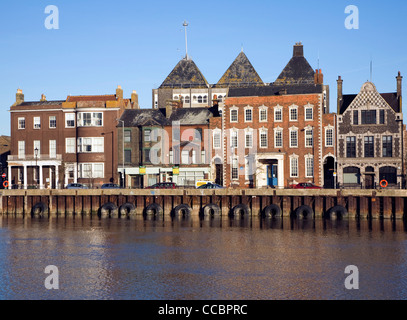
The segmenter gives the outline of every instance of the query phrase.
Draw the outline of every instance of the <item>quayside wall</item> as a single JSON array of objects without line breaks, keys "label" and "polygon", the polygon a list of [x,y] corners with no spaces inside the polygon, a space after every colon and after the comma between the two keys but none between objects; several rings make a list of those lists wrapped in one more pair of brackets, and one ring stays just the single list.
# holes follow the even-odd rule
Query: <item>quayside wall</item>
[{"label": "quayside wall", "polygon": [[281,216],[318,217],[335,218],[369,218],[402,219],[406,218],[407,200],[407,190],[298,190],[286,189],[282,190],[266,189],[221,189],[209,190],[187,189],[166,190],[130,189],[109,189],[73,190],[2,190],[0,197],[0,215],[29,218],[36,217],[69,217],[80,216],[130,218],[134,215],[189,215],[193,216],[206,215],[247,215],[256,216],[263,215],[276,217]]}]

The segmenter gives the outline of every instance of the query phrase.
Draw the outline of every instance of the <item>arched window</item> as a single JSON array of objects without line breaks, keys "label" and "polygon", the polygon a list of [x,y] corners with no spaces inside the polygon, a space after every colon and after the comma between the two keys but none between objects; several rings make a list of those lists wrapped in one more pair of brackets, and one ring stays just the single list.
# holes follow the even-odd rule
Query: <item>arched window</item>
[{"label": "arched window", "polygon": [[198,96],[198,103],[202,103],[203,101],[202,96]]},{"label": "arched window", "polygon": [[203,97],[203,103],[207,103],[208,99],[206,95]]},{"label": "arched window", "polygon": [[190,97],[187,95],[185,98],[185,103],[190,103]]},{"label": "arched window", "polygon": [[218,97],[218,102],[222,102],[223,101],[223,97],[224,96],[220,95]]},{"label": "arched window", "polygon": [[177,94],[175,97],[174,95],[174,100],[178,100],[179,98],[179,96]]}]

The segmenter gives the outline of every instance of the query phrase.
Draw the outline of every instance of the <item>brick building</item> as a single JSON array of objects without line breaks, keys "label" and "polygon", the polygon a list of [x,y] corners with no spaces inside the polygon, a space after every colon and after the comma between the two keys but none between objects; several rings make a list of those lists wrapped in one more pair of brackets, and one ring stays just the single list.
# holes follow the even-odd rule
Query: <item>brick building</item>
[{"label": "brick building", "polygon": [[364,188],[369,189],[378,187],[381,180],[386,180],[389,188],[399,188],[404,185],[405,167],[405,159],[403,155],[405,151],[405,128],[403,124],[402,105],[402,78],[399,71],[397,78],[397,91],[389,93],[379,93],[372,82],[365,82],[358,94],[342,94],[343,81],[340,76],[337,81],[338,87],[338,151],[338,181],[341,186],[348,188]]},{"label": "brick building", "polygon": [[125,108],[132,108],[137,103],[137,96],[134,92],[131,99],[123,99],[123,91],[119,85],[115,94],[109,95],[85,96],[68,96],[66,100],[48,101],[43,94],[40,101],[25,102],[22,90],[18,90],[15,104],[10,108],[11,120],[11,153],[8,159],[8,176],[11,188],[60,188],[72,182],[77,182],[96,187],[107,182],[118,182],[119,178],[117,170],[117,120],[121,115]]},{"label": "brick building", "polygon": [[274,83],[262,86],[229,88],[228,94],[223,111],[223,121],[222,125],[223,139],[223,173],[224,185],[228,187],[276,187],[280,188],[287,187],[300,182],[310,182],[330,188],[334,185],[333,177],[335,158],[334,142],[335,136],[335,127],[334,114],[329,114],[329,87],[323,84],[323,75],[321,70],[313,70],[303,55],[303,47],[301,43],[297,43],[293,50],[293,56]]},{"label": "brick building", "polygon": [[[179,186],[195,187],[196,181],[206,179],[210,176],[210,168],[209,163],[210,139],[211,135],[209,131],[211,119],[219,117],[218,107],[183,108],[182,102],[168,100],[165,108],[153,109],[125,110],[121,118],[124,124],[124,153],[125,157],[124,168],[126,179],[126,187],[143,188],[159,182],[174,182]],[[121,142],[121,135],[119,130],[119,146]],[[119,151],[119,164],[122,160]],[[119,166],[119,171],[123,170]]]}]

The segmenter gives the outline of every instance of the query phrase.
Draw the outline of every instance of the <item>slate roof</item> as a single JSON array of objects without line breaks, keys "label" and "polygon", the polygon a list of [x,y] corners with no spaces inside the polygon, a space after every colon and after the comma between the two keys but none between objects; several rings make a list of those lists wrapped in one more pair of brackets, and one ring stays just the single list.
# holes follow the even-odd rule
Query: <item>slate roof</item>
[{"label": "slate roof", "polygon": [[[124,122],[124,127],[150,126],[162,126],[166,124],[167,120],[163,112],[159,109],[126,109],[122,114],[121,118]],[[121,127],[121,121],[118,127]]]},{"label": "slate roof", "polygon": [[218,82],[214,87],[230,87],[243,86],[264,85],[262,80],[247,57],[242,50],[237,57],[226,71]]},{"label": "slate roof", "polygon": [[65,102],[65,100],[57,100],[53,101],[30,101],[24,102],[16,106],[47,106],[58,105],[62,105],[63,102]]},{"label": "slate roof", "polygon": [[[124,127],[151,126],[162,126],[171,125],[173,121],[180,121],[180,125],[203,125],[208,124],[210,118],[217,115],[215,108],[184,108],[174,109],[170,117],[166,118],[165,114],[167,109],[162,109],[126,109],[122,115],[121,120],[124,120]],[[121,127],[121,123],[117,127]]]},{"label": "slate roof", "polygon": [[0,154],[2,154],[6,153],[10,151],[11,139],[11,137],[9,136],[0,136]]},{"label": "slate roof", "polygon": [[301,43],[297,43],[294,47],[294,51],[293,56],[290,60],[277,79],[274,83],[276,85],[306,84],[313,84],[315,80],[314,81],[314,76],[315,72],[303,55],[303,46]]},{"label": "slate roof", "polygon": [[207,88],[208,83],[204,76],[194,62],[194,61],[188,58],[184,58],[178,62],[178,63],[161,85],[160,88]]}]

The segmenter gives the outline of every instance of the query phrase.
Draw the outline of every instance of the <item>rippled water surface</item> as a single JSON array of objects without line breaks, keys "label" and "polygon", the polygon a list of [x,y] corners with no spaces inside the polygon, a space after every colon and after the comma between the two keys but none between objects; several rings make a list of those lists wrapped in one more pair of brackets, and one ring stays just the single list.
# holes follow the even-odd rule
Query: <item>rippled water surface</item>
[{"label": "rippled water surface", "polygon": [[[407,299],[407,234],[403,221],[356,221],[292,220],[288,219],[268,220],[256,218],[242,220],[226,218],[200,220],[196,218],[163,221],[145,220],[141,217],[133,220],[103,220],[79,219],[27,220],[2,217],[0,221],[0,299],[90,299],[213,300],[326,299]],[[56,265],[59,271],[59,290],[47,290],[43,284],[48,274],[44,273],[46,265]],[[344,270],[350,264],[359,268],[359,290],[347,290],[344,285],[347,275]]]}]

